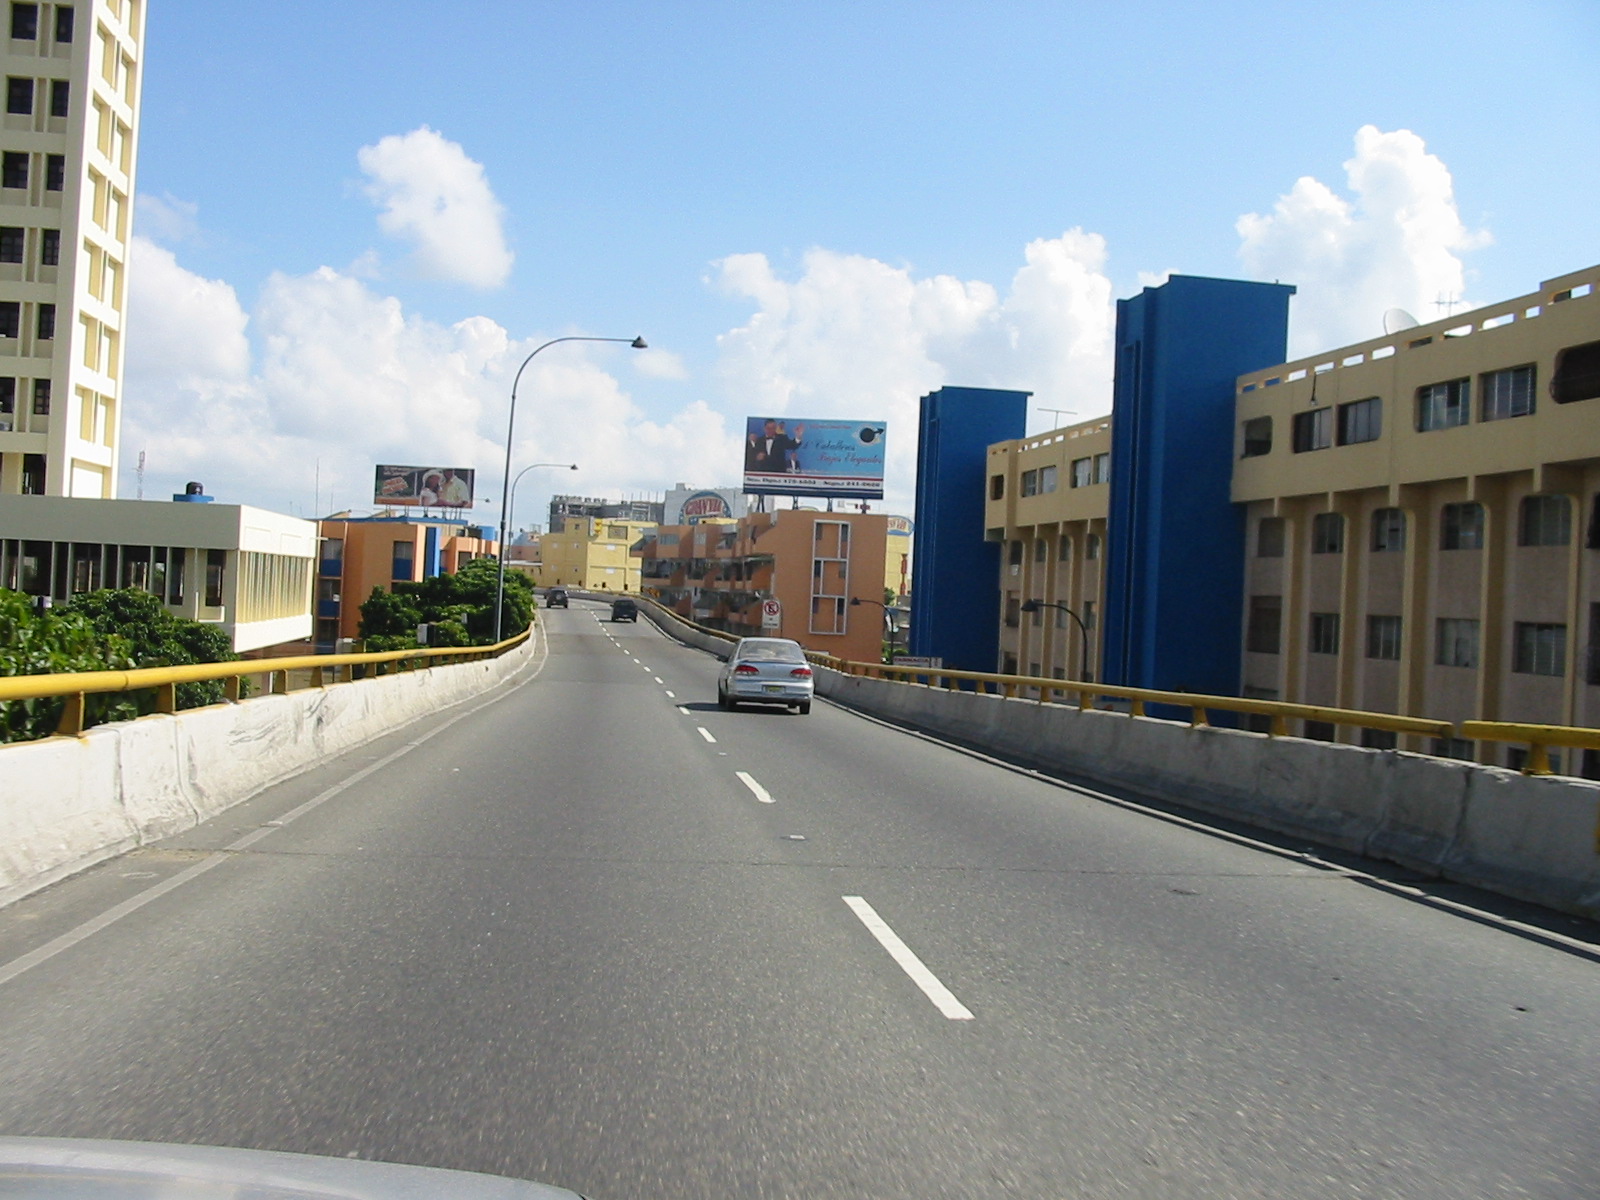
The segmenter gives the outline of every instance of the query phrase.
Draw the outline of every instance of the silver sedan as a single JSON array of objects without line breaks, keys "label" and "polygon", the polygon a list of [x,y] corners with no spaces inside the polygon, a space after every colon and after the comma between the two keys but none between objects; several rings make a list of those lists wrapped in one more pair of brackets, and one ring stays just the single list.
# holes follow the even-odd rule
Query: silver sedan
[{"label": "silver sedan", "polygon": [[725,710],[732,710],[740,703],[782,704],[803,715],[809,713],[814,693],[813,673],[802,647],[792,640],[775,638],[744,638],[739,641],[724,664],[718,680],[718,703]]}]

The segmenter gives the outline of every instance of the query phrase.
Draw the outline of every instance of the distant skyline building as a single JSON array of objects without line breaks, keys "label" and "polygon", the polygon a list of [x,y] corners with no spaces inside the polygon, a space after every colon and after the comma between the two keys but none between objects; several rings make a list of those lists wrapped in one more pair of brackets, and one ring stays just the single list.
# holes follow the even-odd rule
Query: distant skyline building
[{"label": "distant skyline building", "polygon": [[664,502],[639,499],[611,501],[602,498],[560,494],[551,496],[547,532],[558,533],[564,531],[566,518],[577,518],[656,523],[663,521]]},{"label": "distant skyline building", "polygon": [[74,4],[10,3],[2,15],[9,36],[0,48],[6,82],[5,109],[0,134],[0,493],[107,499],[116,497],[124,354],[128,245],[134,193],[145,8],[142,0],[79,0]]}]

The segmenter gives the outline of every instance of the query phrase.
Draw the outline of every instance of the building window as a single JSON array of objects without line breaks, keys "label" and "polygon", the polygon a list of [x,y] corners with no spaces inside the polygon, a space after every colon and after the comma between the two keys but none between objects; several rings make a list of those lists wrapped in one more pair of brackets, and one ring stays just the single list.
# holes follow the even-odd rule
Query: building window
[{"label": "building window", "polygon": [[10,415],[15,412],[16,400],[16,385],[17,381],[15,377],[0,377],[0,415]]},{"label": "building window", "polygon": [[55,117],[67,117],[69,113],[69,104],[70,88],[69,81],[61,79],[53,79],[50,85],[50,116]]},{"label": "building window", "polygon": [[1431,752],[1434,756],[1472,762],[1475,758],[1475,743],[1472,739],[1452,738],[1432,738]]},{"label": "building window", "polygon": [[1097,605],[1095,601],[1084,601],[1082,605],[1082,618],[1085,628],[1091,631],[1096,628],[1097,610]]},{"label": "building window", "polygon": [[1283,518],[1267,517],[1260,520],[1257,530],[1257,557],[1282,557],[1284,553],[1285,531],[1285,522]]},{"label": "building window", "polygon": [[227,551],[212,549],[207,551],[205,591],[204,604],[210,607],[220,607],[223,603],[223,585]]},{"label": "building window", "polygon": [[1376,441],[1381,433],[1381,401],[1377,396],[1339,405],[1338,410],[1338,444],[1345,445]]},{"label": "building window", "polygon": [[1529,415],[1534,412],[1535,367],[1531,365],[1488,372],[1481,376],[1482,393],[1480,419],[1486,421]]},{"label": "building window", "polygon": [[1048,559],[1049,544],[1047,539],[1041,537],[1034,540],[1034,554],[1033,558],[1035,563],[1042,564],[1047,563]]},{"label": "building window", "polygon": [[1090,456],[1073,460],[1070,465],[1071,475],[1071,486],[1075,488],[1089,486],[1093,479],[1093,460]]},{"label": "building window", "polygon": [[1028,470],[1021,473],[1021,495],[1025,497],[1033,496],[1038,493],[1038,470]]},{"label": "building window", "polygon": [[394,541],[392,547],[391,579],[397,581],[410,581],[414,579],[414,559],[415,547],[412,541]]},{"label": "building window", "polygon": [[1397,734],[1394,730],[1371,729],[1362,729],[1360,736],[1360,745],[1364,748],[1379,750],[1395,750],[1397,746]]},{"label": "building window", "polygon": [[64,191],[66,159],[64,155],[58,154],[47,154],[46,159],[46,173],[45,190],[50,191]]},{"label": "building window", "polygon": [[[1043,616],[1044,610],[1042,606],[1035,606],[1030,613],[1032,626],[1039,627],[1043,625]],[[1032,673],[1037,674],[1037,669]]]},{"label": "building window", "polygon": [[1020,622],[1020,597],[1011,596],[1006,599],[1004,624],[1009,628],[1017,628]]},{"label": "building window", "polygon": [[1372,615],[1368,617],[1367,657],[1371,659],[1388,660],[1396,660],[1400,659],[1402,623],[1401,616],[1390,616]]},{"label": "building window", "polygon": [[41,231],[40,252],[40,263],[44,266],[54,266],[59,265],[60,253],[60,230],[54,229],[45,229]]},{"label": "building window", "polygon": [[34,415],[48,415],[50,411],[52,394],[52,386],[50,378],[34,380],[32,403],[32,410]]},{"label": "building window", "polygon": [[55,42],[64,44],[73,42],[74,24],[74,11],[72,6],[58,4],[55,11]]},{"label": "building window", "polygon": [[[1586,654],[1587,662],[1584,674],[1587,685],[1600,685],[1600,602],[1591,602],[1589,606],[1589,636]],[[1595,752],[1600,755],[1600,749]]]},{"label": "building window", "polygon": [[1086,539],[1085,559],[1090,560],[1096,560],[1100,558],[1101,544],[1101,539],[1099,535],[1095,534],[1089,534]]},{"label": "building window", "polygon": [[1445,504],[1441,511],[1441,550],[1478,549],[1483,548],[1484,526],[1484,509],[1479,503]]},{"label": "building window", "polygon": [[1345,521],[1342,514],[1329,512],[1316,514],[1313,518],[1312,527],[1312,552],[1316,554],[1337,554],[1343,551]]},{"label": "building window", "polygon": [[1110,453],[1102,453],[1094,456],[1094,482],[1098,484],[1104,484],[1109,482],[1110,464]]},{"label": "building window", "polygon": [[0,157],[0,186],[8,188],[26,188],[28,184],[29,156],[26,152],[6,151]]},{"label": "building window", "polygon": [[1023,560],[1023,555],[1022,542],[1019,540],[1011,540],[1008,546],[1008,564],[1013,567],[1020,566]]},{"label": "building window", "polygon": [[1397,508],[1381,508],[1373,512],[1371,548],[1374,552],[1402,551],[1405,547],[1405,517],[1403,511]]},{"label": "building window", "polygon": [[33,113],[34,81],[29,78],[7,77],[6,110],[7,114],[26,115]]},{"label": "building window", "polygon": [[1281,634],[1282,596],[1250,596],[1246,646],[1251,653],[1278,654]]},{"label": "building window", "polygon": [[1058,467],[1050,464],[1039,469],[1039,493],[1044,494],[1052,493],[1057,490]]},{"label": "building window", "polygon": [[1417,427],[1420,432],[1465,425],[1469,419],[1471,380],[1464,378],[1421,387],[1417,392]]},{"label": "building window", "polygon": [[991,500],[999,500],[1003,498],[1005,477],[1001,474],[997,474],[991,477],[990,494]]},{"label": "building window", "polygon": [[18,40],[36,40],[38,33],[38,5],[34,3],[12,3],[11,8],[11,38]]},{"label": "building window", "polygon": [[23,260],[25,236],[25,230],[20,227],[0,226],[0,262],[20,264]]},{"label": "building window", "polygon": [[23,468],[21,484],[21,494],[41,495],[45,492],[47,473],[45,456],[41,454],[25,454],[23,458]]},{"label": "building window", "polygon": [[1600,397],[1600,341],[1564,348],[1555,359],[1555,371],[1550,385],[1551,397],[1558,405]]},{"label": "building window", "polygon": [[37,337],[42,340],[50,340],[55,337],[56,315],[56,306],[52,303],[40,303],[37,309]]},{"label": "building window", "polygon": [[1246,420],[1242,427],[1242,446],[1241,457],[1251,457],[1262,456],[1270,453],[1272,446],[1272,419],[1269,415]]},{"label": "building window", "polygon": [[1292,450],[1296,453],[1318,450],[1329,447],[1332,441],[1333,409],[1325,407],[1294,415],[1292,429]]},{"label": "building window", "polygon": [[1512,672],[1559,677],[1564,675],[1566,644],[1566,624],[1515,622]]},{"label": "building window", "polygon": [[1309,627],[1309,653],[1336,655],[1339,651],[1340,629],[1340,613],[1311,613]]},{"label": "building window", "polygon": [[1305,720],[1303,724],[1303,737],[1308,740],[1313,740],[1325,742],[1334,742],[1336,734],[1336,727],[1333,723],[1314,720]]},{"label": "building window", "polygon": [[1566,496],[1559,495],[1533,495],[1524,498],[1520,506],[1519,546],[1566,546],[1570,540],[1570,505]]},{"label": "building window", "polygon": [[1436,621],[1436,648],[1435,661],[1436,665],[1469,668],[1477,668],[1479,656],[1479,620],[1442,618]]},{"label": "building window", "polygon": [[1591,549],[1600,549],[1600,492],[1597,492],[1591,502],[1591,510],[1588,525],[1586,548]]},{"label": "building window", "polygon": [[20,301],[0,301],[0,338],[16,338],[20,336]]}]

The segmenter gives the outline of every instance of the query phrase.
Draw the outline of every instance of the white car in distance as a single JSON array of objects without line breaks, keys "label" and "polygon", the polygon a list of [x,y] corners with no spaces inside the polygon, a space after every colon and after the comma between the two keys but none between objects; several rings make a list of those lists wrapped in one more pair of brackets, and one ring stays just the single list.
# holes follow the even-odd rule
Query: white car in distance
[{"label": "white car in distance", "polygon": [[741,638],[723,665],[718,681],[718,702],[721,708],[730,711],[742,703],[781,704],[802,715],[809,713],[814,693],[813,671],[806,659],[804,648],[789,638]]}]

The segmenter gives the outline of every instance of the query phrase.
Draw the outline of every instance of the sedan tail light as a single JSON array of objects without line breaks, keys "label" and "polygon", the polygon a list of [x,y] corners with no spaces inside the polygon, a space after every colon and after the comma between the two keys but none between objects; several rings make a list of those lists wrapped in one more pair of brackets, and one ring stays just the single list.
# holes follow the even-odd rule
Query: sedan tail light
[{"label": "sedan tail light", "polygon": [[749,664],[738,664],[734,670],[734,674],[739,675],[760,675],[759,669]]},{"label": "sedan tail light", "polygon": [[790,672],[790,676],[798,678],[811,678],[813,673],[810,667],[797,667]]}]

